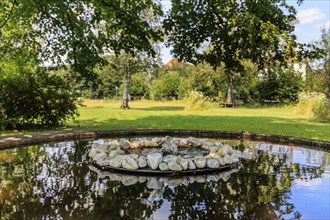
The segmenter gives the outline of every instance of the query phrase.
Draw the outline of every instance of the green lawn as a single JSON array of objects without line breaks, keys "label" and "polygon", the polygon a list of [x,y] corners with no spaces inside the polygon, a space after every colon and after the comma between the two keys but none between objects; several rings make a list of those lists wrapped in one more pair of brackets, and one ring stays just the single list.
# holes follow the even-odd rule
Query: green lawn
[{"label": "green lawn", "polygon": [[199,130],[203,129],[208,130],[237,131],[247,131],[254,133],[275,134],[317,139],[330,141],[330,124],[313,122],[309,121],[307,116],[295,113],[293,107],[277,107],[255,108],[247,108],[243,107],[237,108],[220,108],[215,104],[211,109],[203,111],[184,111],[184,103],[180,102],[162,102],[146,101],[130,102],[131,110],[124,110],[120,109],[120,102],[97,100],[88,100],[84,103],[87,107],[80,107],[80,116],[78,119],[78,124],[69,124],[65,129],[81,130],[126,129],[148,128],[159,129],[170,129]]},{"label": "green lawn", "polygon": [[62,130],[100,130],[123,129],[135,129],[142,128],[165,129],[203,130],[240,131],[247,131],[252,133],[275,134],[316,139],[330,141],[330,123],[319,123],[308,120],[308,116],[300,114],[296,114],[293,107],[275,107],[253,108],[239,107],[241,108],[220,108],[217,104],[213,104],[211,109],[203,111],[184,111],[184,102],[165,102],[143,101],[135,101],[130,103],[131,109],[127,110],[120,109],[121,102],[98,100],[85,100],[84,103],[87,106],[78,108],[81,116],[77,119],[78,123],[69,123],[64,127],[49,130],[7,131],[2,135],[29,134],[39,132],[55,131]]}]

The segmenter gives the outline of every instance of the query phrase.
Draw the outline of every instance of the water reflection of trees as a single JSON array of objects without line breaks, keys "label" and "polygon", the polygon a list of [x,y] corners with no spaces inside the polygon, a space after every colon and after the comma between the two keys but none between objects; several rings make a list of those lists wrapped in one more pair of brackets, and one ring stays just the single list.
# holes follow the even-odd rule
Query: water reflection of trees
[{"label": "water reflection of trees", "polygon": [[[294,204],[290,203],[292,181],[298,178],[319,178],[325,170],[321,167],[329,164],[329,159],[317,153],[317,159],[313,158],[313,152],[309,150],[303,150],[303,154],[308,154],[306,163],[294,163],[292,152],[288,147],[278,148],[270,145],[255,147],[255,160],[245,161],[237,172],[233,172],[230,178],[206,178],[202,181],[193,181],[181,180],[182,184],[172,184],[163,180],[162,187],[150,188],[150,179],[146,182],[136,180],[134,185],[124,184],[119,181],[109,178],[99,178],[95,172],[90,170],[86,161],[86,153],[90,146],[90,142],[82,142],[62,143],[51,145],[35,146],[4,151],[0,151],[0,218],[9,219],[62,218],[84,218],[93,216],[97,219],[117,219],[121,218],[138,219],[150,218],[167,202],[170,206],[170,211],[167,216],[171,219],[202,219],[206,218],[213,219],[262,219],[266,217],[270,219],[277,219],[290,214],[298,219],[301,215],[295,209]],[[314,161],[312,165],[310,161]]]}]

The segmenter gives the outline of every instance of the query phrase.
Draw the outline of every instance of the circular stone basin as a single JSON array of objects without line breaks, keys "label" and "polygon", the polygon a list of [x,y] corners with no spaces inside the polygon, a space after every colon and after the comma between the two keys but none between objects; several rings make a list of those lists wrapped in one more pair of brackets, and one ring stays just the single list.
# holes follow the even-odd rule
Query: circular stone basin
[{"label": "circular stone basin", "polygon": [[94,143],[89,152],[89,156],[93,165],[102,170],[109,170],[113,171],[131,173],[139,175],[165,175],[169,176],[178,175],[189,175],[209,173],[224,171],[237,167],[243,155],[241,151],[235,150],[230,146],[216,141],[211,141],[207,139],[201,139],[192,137],[186,138],[175,138],[167,136],[162,138],[142,138],[127,140],[128,139],[112,140],[106,140],[102,143]]}]

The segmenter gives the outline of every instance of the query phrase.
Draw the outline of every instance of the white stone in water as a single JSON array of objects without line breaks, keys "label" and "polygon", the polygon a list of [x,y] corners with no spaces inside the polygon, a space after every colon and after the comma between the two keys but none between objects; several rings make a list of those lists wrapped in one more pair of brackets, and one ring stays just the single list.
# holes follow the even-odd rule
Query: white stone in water
[{"label": "white stone in water", "polygon": [[194,163],[191,159],[188,159],[188,169],[191,170],[195,170],[196,168],[195,164]]},{"label": "white stone in water", "polygon": [[182,167],[178,164],[174,162],[169,162],[168,164],[168,168],[173,171],[182,171]]},{"label": "white stone in water", "polygon": [[190,137],[189,136],[188,141],[190,144],[191,145],[195,147],[200,146],[202,146],[201,141],[200,139],[192,137]]},{"label": "white stone in water", "polygon": [[146,182],[147,178],[143,176],[140,176],[138,181],[140,182],[138,183],[142,183]]},{"label": "white stone in water", "polygon": [[147,188],[152,189],[161,189],[162,187],[162,183],[157,179],[159,178],[154,177],[150,177],[149,179],[148,177]]},{"label": "white stone in water", "polygon": [[103,152],[101,149],[97,148],[92,148],[89,153],[89,157],[92,158],[94,158],[96,154]]},{"label": "white stone in water", "polygon": [[202,176],[196,176],[195,181],[199,183],[205,183],[206,181],[206,179]]},{"label": "white stone in water", "polygon": [[131,148],[134,149],[142,147],[139,142],[135,142],[131,143]]},{"label": "white stone in water", "polygon": [[188,168],[188,163],[189,163],[188,159],[183,158],[179,161],[181,162],[179,163],[183,170],[187,170]]},{"label": "white stone in water", "polygon": [[217,154],[219,153],[211,152],[205,157],[208,158],[214,158],[220,155]]},{"label": "white stone in water", "polygon": [[180,138],[173,138],[173,142],[177,145],[179,145],[180,141]]},{"label": "white stone in water", "polygon": [[189,184],[189,179],[187,177],[183,177],[181,180],[181,184],[185,186],[188,186]]},{"label": "white stone in water", "polygon": [[150,168],[154,170],[158,168],[159,164],[161,163],[163,158],[162,155],[163,154],[157,153],[152,153],[147,155],[147,163]]},{"label": "white stone in water", "polygon": [[231,155],[233,152],[233,150],[231,146],[227,144],[223,146],[226,150],[227,154]]},{"label": "white stone in water", "polygon": [[167,183],[169,179],[168,177],[160,177],[159,180],[161,183]]},{"label": "white stone in water", "polygon": [[181,183],[181,179],[179,178],[172,178],[168,179],[166,183],[170,186],[171,186],[175,187],[180,185]]},{"label": "white stone in water", "polygon": [[214,144],[216,145],[214,146],[221,147],[224,145],[220,142],[215,142]]},{"label": "white stone in water", "polygon": [[212,153],[217,153],[219,148],[215,146],[209,148],[211,154]]},{"label": "white stone in water", "polygon": [[162,144],[163,142],[163,140],[162,139],[158,137],[155,137],[151,139],[152,142],[156,142],[158,145],[158,146]]},{"label": "white stone in water", "polygon": [[205,141],[202,147],[203,148],[207,150],[209,150],[209,149],[214,147],[215,145],[211,142]]},{"label": "white stone in water", "polygon": [[128,154],[132,159],[137,160],[138,160],[139,156],[138,154]]},{"label": "white stone in water", "polygon": [[221,176],[222,175],[216,174],[209,174],[209,176],[208,174],[206,178],[208,182],[209,181],[216,181],[216,182],[220,180]]},{"label": "white stone in water", "polygon": [[106,159],[102,160],[100,160],[96,161],[97,164],[101,166],[108,166],[110,164],[110,160]]},{"label": "white stone in water", "polygon": [[114,150],[119,147],[120,147],[119,142],[116,140],[113,140],[109,141],[109,150]]},{"label": "white stone in water", "polygon": [[210,159],[207,159],[206,165],[209,169],[210,168],[214,169],[219,168],[219,161],[216,159],[208,158]]},{"label": "white stone in water", "polygon": [[140,156],[138,160],[138,164],[140,168],[145,168],[147,165],[147,158],[144,156]]},{"label": "white stone in water", "polygon": [[122,162],[122,167],[129,170],[135,170],[139,168],[138,163],[131,157],[129,155],[125,155],[124,157],[123,155]]},{"label": "white stone in water", "polygon": [[110,164],[109,162],[110,166],[117,168],[120,168],[122,165],[122,161],[123,155],[117,155],[112,159],[110,159]]},{"label": "white stone in water", "polygon": [[216,158],[218,161],[220,166],[221,166],[225,165],[225,163],[222,157],[220,156],[217,158]]},{"label": "white stone in water", "polygon": [[189,146],[188,139],[186,138],[180,138],[180,140],[178,144],[180,147],[188,147]]},{"label": "white stone in water", "polygon": [[93,158],[92,159],[96,161],[106,160],[105,159],[107,158],[107,154],[105,152],[102,152],[95,154]]},{"label": "white stone in water", "polygon": [[165,171],[169,170],[167,163],[162,162],[162,163],[159,164],[159,168],[161,171]]},{"label": "white stone in water", "polygon": [[158,143],[151,140],[144,140],[141,144],[145,147],[158,147],[159,146]]},{"label": "white stone in water", "polygon": [[131,148],[131,145],[129,141],[125,140],[121,140],[120,139],[119,144],[122,149],[127,149]]},{"label": "white stone in water", "polygon": [[165,155],[167,156],[163,157],[163,161],[166,163],[173,162],[177,162],[177,156],[173,155]]},{"label": "white stone in water", "polygon": [[243,153],[242,152],[238,150],[234,150],[234,154],[236,154],[238,158],[242,158],[243,157]]},{"label": "white stone in water", "polygon": [[201,169],[205,167],[206,165],[206,159],[204,158],[196,157],[194,160],[194,164],[195,164],[197,168]]},{"label": "white stone in water", "polygon": [[177,151],[178,145],[172,140],[173,141],[165,142],[162,146],[162,151],[168,153],[173,153],[173,154],[177,153]]},{"label": "white stone in water", "polygon": [[110,151],[109,156],[110,159],[114,158],[116,155],[121,155],[126,153],[118,147],[114,150]]},{"label": "white stone in water", "polygon": [[139,180],[138,177],[134,176],[123,175],[122,178],[121,182],[122,182],[123,185],[128,186],[136,184],[138,181]]},{"label": "white stone in water", "polygon": [[122,175],[117,174],[115,173],[111,173],[109,176],[110,179],[116,181],[121,181],[122,179]]},{"label": "white stone in water", "polygon": [[223,158],[225,164],[232,164],[233,162],[232,157],[229,155],[225,155]]},{"label": "white stone in water", "polygon": [[235,154],[235,153],[231,155],[232,161],[234,163],[235,163],[239,162],[239,158],[237,154]]}]

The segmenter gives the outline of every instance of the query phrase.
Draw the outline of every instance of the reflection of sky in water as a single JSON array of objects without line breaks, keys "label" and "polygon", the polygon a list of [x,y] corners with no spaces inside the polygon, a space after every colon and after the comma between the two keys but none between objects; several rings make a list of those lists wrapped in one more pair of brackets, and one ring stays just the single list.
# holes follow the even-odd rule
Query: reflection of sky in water
[{"label": "reflection of sky in water", "polygon": [[[329,219],[330,215],[330,153],[323,151],[292,146],[288,146],[264,144],[257,144],[255,149],[259,149],[274,155],[274,154],[278,155],[285,154],[289,157],[288,161],[292,164],[298,164],[302,167],[316,167],[321,169],[324,173],[322,173],[321,178],[310,178],[310,174],[308,172],[300,178],[292,180],[291,195],[290,201],[295,205],[295,209],[299,211],[302,216],[302,219]],[[285,219],[292,218],[292,214],[291,215],[283,216]]]},{"label": "reflection of sky in water", "polygon": [[[6,155],[7,160],[0,161],[0,220],[3,214],[7,214],[5,210],[23,210],[27,212],[31,209],[30,215],[35,217],[35,213],[42,212],[39,216],[44,218],[59,217],[68,215],[78,218],[80,212],[90,217],[99,213],[106,213],[110,216],[123,216],[132,212],[142,210],[144,218],[148,208],[152,213],[148,216],[155,219],[167,219],[171,214],[174,219],[182,216],[173,215],[177,205],[200,214],[215,212],[217,217],[225,216],[233,218],[253,218],[243,211],[248,208],[250,213],[270,219],[301,217],[301,219],[329,219],[330,191],[330,153],[306,148],[262,143],[256,143],[247,151],[259,159],[248,161],[239,169],[214,175],[189,177],[178,179],[140,177],[128,176],[124,177],[107,172],[99,172],[88,166],[86,159],[87,151],[90,145],[74,146],[75,142],[66,142],[45,145],[27,154],[18,150],[0,151],[0,155],[7,152],[20,156],[20,161]],[[107,208],[107,203],[112,202],[116,208],[110,212]],[[290,204],[294,205],[292,211],[280,213]],[[27,203],[36,198],[37,203],[30,208]],[[22,163],[25,154],[28,162]],[[184,218],[192,217],[183,213]],[[244,210],[239,210],[242,203]],[[1,196],[7,196],[4,201]],[[7,209],[1,209],[5,204]],[[102,139],[97,143],[104,143]],[[222,213],[219,209],[226,209]]]}]

